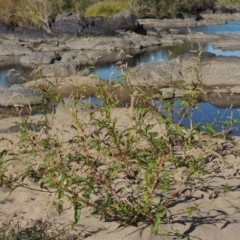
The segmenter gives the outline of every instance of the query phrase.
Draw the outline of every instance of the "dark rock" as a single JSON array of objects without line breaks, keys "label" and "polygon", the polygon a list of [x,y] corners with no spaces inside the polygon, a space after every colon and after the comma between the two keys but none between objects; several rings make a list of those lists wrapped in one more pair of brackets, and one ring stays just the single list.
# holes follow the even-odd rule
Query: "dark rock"
[{"label": "dark rock", "polygon": [[145,35],[152,36],[161,37],[161,34],[157,31],[155,27],[144,25],[142,24],[137,27],[135,32],[142,35],[147,36]]},{"label": "dark rock", "polygon": [[64,36],[77,36],[81,35],[82,31],[85,27],[85,23],[83,21],[76,19],[72,19],[70,20],[60,20],[53,23],[51,28],[52,32],[54,35],[63,37]]},{"label": "dark rock", "polygon": [[137,17],[132,10],[128,9],[127,10],[121,11],[121,12],[114,15],[108,19],[107,18],[107,23],[108,23],[110,28],[113,30],[120,30],[118,29],[130,30],[135,31],[137,28],[139,24],[137,20]]},{"label": "dark rock", "polygon": [[9,30],[9,26],[8,26],[4,23],[0,21],[0,34],[6,34]]},{"label": "dark rock", "polygon": [[82,34],[86,36],[113,36],[115,35],[115,31],[112,30],[108,28],[104,27],[94,26],[96,27],[91,27],[83,29]]},{"label": "dark rock", "polygon": [[185,19],[184,15],[182,13],[178,13],[177,15],[176,13],[176,18],[179,19]]},{"label": "dark rock", "polygon": [[204,20],[204,17],[199,14],[197,14],[195,20],[198,21]]},{"label": "dark rock", "polygon": [[98,17],[91,17],[85,18],[85,21],[84,19],[87,28],[90,27],[109,27],[108,23],[106,22],[106,18],[100,16]]},{"label": "dark rock", "polygon": [[20,40],[38,39],[44,39],[53,37],[53,35],[48,33],[43,30],[36,28],[17,27],[16,27],[15,28],[11,28],[10,32],[9,30],[8,32],[10,37],[16,38]]}]

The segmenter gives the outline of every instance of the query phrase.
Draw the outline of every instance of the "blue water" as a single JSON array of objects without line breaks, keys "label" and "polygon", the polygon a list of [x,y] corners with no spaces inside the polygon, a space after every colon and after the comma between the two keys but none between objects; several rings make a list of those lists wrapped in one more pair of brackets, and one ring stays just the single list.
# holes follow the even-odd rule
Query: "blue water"
[{"label": "blue water", "polygon": [[184,115],[183,113],[186,107],[182,102],[177,100],[173,104],[172,108],[172,112],[167,114],[161,101],[154,101],[154,104],[160,113],[164,115],[173,119],[177,124],[182,125],[190,129],[192,123],[195,128],[197,125],[200,130],[205,132],[208,124],[213,127],[216,132],[231,132],[231,134],[236,136],[240,136],[240,109],[238,108],[232,109],[218,108],[208,103],[200,103],[194,108],[189,108]]},{"label": "blue water", "polygon": [[[238,21],[227,21],[226,24],[221,25],[207,26],[190,27],[189,28],[191,31],[200,32],[208,33],[221,34],[227,34],[229,33],[240,34],[240,22]],[[182,28],[177,28],[183,31],[188,31],[188,28],[188,27],[180,27]]]},{"label": "blue water", "polygon": [[[195,125],[199,125],[199,129],[206,132],[206,126],[211,123],[214,130],[218,132],[227,131],[231,131],[232,135],[240,136],[240,108],[227,109],[225,108],[218,108],[206,102],[197,104],[196,108],[188,110],[188,117],[181,118],[180,116],[182,111],[179,100],[173,105],[173,118],[175,122],[190,128],[191,122]],[[201,42],[197,43],[195,42],[185,41],[183,44],[174,46],[161,47],[157,50],[150,51],[138,56],[135,60],[134,66],[140,65],[143,62],[155,62],[168,61],[177,57],[182,54],[192,51],[204,51],[213,53],[217,55],[228,56],[235,56],[240,57],[240,50],[228,50],[216,49],[212,47],[211,43],[207,42]],[[240,22],[231,21],[224,25],[214,26],[204,26],[193,28],[189,28],[193,31],[219,34],[236,33],[240,33]],[[111,65],[95,69],[95,72],[103,79],[119,80],[124,73],[123,69],[119,69],[116,64],[111,64]],[[161,107],[161,102],[156,103],[157,107]],[[232,122],[234,118],[236,122]]]},{"label": "blue water", "polygon": [[[146,52],[137,55],[128,61],[128,67],[131,67],[139,65],[144,62],[155,62],[168,61],[177,57],[182,54],[192,51],[204,51],[211,52],[217,55],[230,56],[236,56],[240,57],[240,50],[228,50],[214,49],[210,43],[206,42],[195,43],[186,40],[183,44],[179,45],[155,48]],[[240,108],[230,109],[222,108],[218,108],[208,103],[199,103],[196,109],[191,109],[187,112],[191,115],[190,119],[195,124],[199,124],[202,131],[209,122],[214,122],[213,127],[218,131],[222,131],[225,123],[232,119],[240,119]],[[191,27],[190,31],[220,34],[235,33],[240,34],[240,22],[229,21],[228,24],[215,26],[209,26]],[[118,65],[112,63],[100,67],[96,67],[93,73],[97,74],[100,78],[108,80],[121,80],[124,73],[124,69],[120,69]],[[8,78],[9,69],[13,68],[17,69],[20,73],[26,70],[20,66],[15,65],[8,68],[0,68],[0,84],[6,84],[20,83],[17,77],[17,82],[11,81],[16,78]],[[173,108],[173,117],[175,122],[179,122],[180,118],[181,108],[179,108],[179,102],[176,102]],[[238,129],[240,125],[239,123],[233,123],[232,127],[234,127],[231,134],[240,136]],[[188,117],[182,118],[180,124],[190,128],[190,121]],[[180,28],[184,31],[187,31],[187,28]],[[159,101],[158,106],[156,107],[161,107],[161,103]],[[100,104],[96,99],[98,105]]]}]

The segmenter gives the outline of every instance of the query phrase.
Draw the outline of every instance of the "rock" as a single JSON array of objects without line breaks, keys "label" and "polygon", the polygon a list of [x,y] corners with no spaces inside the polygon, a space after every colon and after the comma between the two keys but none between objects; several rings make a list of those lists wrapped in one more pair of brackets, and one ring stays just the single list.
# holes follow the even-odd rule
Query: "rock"
[{"label": "rock", "polygon": [[239,108],[240,106],[240,94],[221,93],[216,92],[218,91],[214,91],[207,94],[204,98],[205,101],[210,103],[216,107],[219,108]]},{"label": "rock", "polygon": [[11,87],[14,85],[12,84],[17,84],[19,87],[19,83],[20,85],[23,81],[22,76],[18,73],[19,72],[13,69],[11,69],[5,79],[5,82],[10,85],[12,85]]},{"label": "rock", "polygon": [[137,17],[132,10],[128,9],[127,10],[121,11],[122,12],[116,14],[111,17],[106,21],[109,25],[110,29],[115,30],[123,29],[126,30],[130,30],[135,31],[137,28],[139,24],[137,20]]},{"label": "rock", "polygon": [[19,106],[32,105],[39,104],[42,98],[42,95],[30,89],[24,87],[20,85],[13,85],[12,87],[8,88],[0,88],[0,106]]},{"label": "rock", "polygon": [[73,36],[80,36],[82,32],[85,27],[85,23],[82,21],[78,19],[66,19],[68,20],[62,19],[64,20],[60,20],[53,23],[51,27],[52,33],[56,36],[60,37]]},{"label": "rock", "polygon": [[147,36],[145,35],[149,36],[153,36],[162,38],[161,37],[161,35],[160,32],[154,27],[145,25],[141,24],[143,25],[139,25],[136,30],[135,32],[142,35]]},{"label": "rock", "polygon": [[5,56],[14,56],[30,54],[33,53],[31,52],[33,51],[28,48],[22,46],[14,45],[13,46],[4,44],[0,44],[0,55]]},{"label": "rock", "polygon": [[34,27],[35,28],[17,27],[13,27],[15,28],[10,28],[10,29],[7,34],[4,35],[4,37],[10,39],[27,40],[27,41],[30,39],[38,40],[39,39],[45,39],[52,38],[53,36],[53,35],[46,32],[45,31]]},{"label": "rock", "polygon": [[56,22],[64,20],[66,21],[71,20],[69,21],[73,20],[76,21],[74,20],[79,20],[83,21],[84,19],[84,12],[80,11],[76,12],[73,12],[75,13],[69,12],[65,12],[62,14],[57,15],[55,19],[55,23]]},{"label": "rock", "polygon": [[[146,84],[150,85],[165,84],[169,84],[173,82],[180,81],[188,83],[200,83],[206,86],[233,85],[240,85],[240,58],[236,57],[217,56],[211,53],[203,52],[200,56],[196,53],[190,53],[182,55],[175,59],[168,62],[158,63],[145,63],[140,66],[132,68],[129,72],[130,81],[132,85]],[[135,73],[135,76],[131,76],[131,73]]]},{"label": "rock", "polygon": [[180,30],[179,29],[175,29],[171,28],[169,30],[171,34],[179,34]]},{"label": "rock", "polygon": [[85,18],[85,21],[84,19],[87,28],[94,27],[109,27],[108,23],[106,22],[106,18],[100,16],[98,17],[91,17]]},{"label": "rock", "polygon": [[72,50],[88,50],[107,51],[104,54],[112,52],[113,50],[124,49],[128,49],[132,48],[131,43],[132,43],[131,40],[124,39],[117,37],[107,38],[103,37],[100,37],[96,38],[80,38],[76,40],[72,41],[66,42],[67,47]]},{"label": "rock", "polygon": [[181,66],[174,61],[173,60],[165,63],[145,63],[131,69],[130,70],[128,76],[129,74],[130,83],[133,85],[151,85],[153,86],[163,84],[168,84],[172,82],[181,80],[182,79],[181,72]]},{"label": "rock", "polygon": [[111,30],[110,28],[98,26],[93,26],[95,27],[91,27],[83,29],[82,34],[85,36],[95,36],[93,37],[102,36],[114,36],[116,34],[115,31]]},{"label": "rock", "polygon": [[19,61],[21,62],[19,63],[30,64],[37,64],[35,65],[44,64],[48,64],[53,63],[56,57],[55,53],[53,52],[35,52],[28,55],[21,57]]},{"label": "rock", "polygon": [[9,30],[9,26],[8,26],[4,23],[0,21],[0,34],[6,34]]},{"label": "rock", "polygon": [[162,94],[162,98],[165,99],[174,98],[183,97],[184,95],[184,90],[173,88],[161,88],[160,90],[159,88],[159,92]]},{"label": "rock", "polygon": [[229,35],[225,35],[224,38],[218,39],[220,40],[214,41],[213,40],[212,45],[214,48],[227,49],[234,49],[232,50],[240,49],[239,35],[227,34]]},{"label": "rock", "polygon": [[59,62],[52,64],[45,67],[42,71],[42,75],[48,77],[63,77],[73,75],[77,73],[78,71],[82,70],[84,66],[80,63],[72,62]]},{"label": "rock", "polygon": [[44,43],[40,44],[37,48],[34,48],[35,51],[42,52],[47,52],[60,51],[64,51],[68,49],[66,45],[64,44],[53,44]]},{"label": "rock", "polygon": [[234,87],[229,89],[229,90],[231,93],[235,93],[240,94],[240,86],[236,86]]}]

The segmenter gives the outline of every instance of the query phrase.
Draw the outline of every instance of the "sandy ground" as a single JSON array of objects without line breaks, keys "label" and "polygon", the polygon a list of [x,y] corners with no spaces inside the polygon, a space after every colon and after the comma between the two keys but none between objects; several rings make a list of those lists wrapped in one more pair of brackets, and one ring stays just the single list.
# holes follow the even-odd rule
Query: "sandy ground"
[{"label": "sandy ground", "polygon": [[[160,225],[160,234],[154,235],[152,230],[152,226],[140,223],[138,227],[131,226],[127,227],[119,227],[119,224],[115,222],[105,222],[93,217],[88,217],[90,209],[84,209],[80,220],[75,230],[79,235],[79,239],[98,240],[103,240],[124,239],[128,240],[151,239],[177,239],[177,233],[189,235],[190,239],[217,240],[232,240],[239,239],[240,217],[240,157],[230,154],[231,151],[218,159],[219,169],[216,173],[209,174],[202,176],[196,175],[192,183],[192,187],[188,186],[181,192],[177,201],[169,210],[174,214],[172,222]],[[59,224],[66,226],[70,229],[73,218],[73,210],[70,206],[65,206],[65,211],[59,216],[57,212],[53,206],[47,207],[47,201],[54,201],[54,195],[50,193],[38,191],[33,191],[26,188],[18,188],[10,194],[11,189],[7,186],[0,187],[0,225],[7,222],[16,223],[20,223],[24,227],[30,220],[43,220],[54,221]],[[18,131],[13,127],[18,118],[0,119],[0,137],[7,137],[14,142],[17,142]],[[55,129],[60,129],[69,124],[71,120],[70,114],[67,110],[59,109],[56,114],[53,123]],[[14,154],[18,153],[18,148],[13,145],[3,141],[0,144],[0,149],[8,148]],[[191,206],[198,206],[199,211],[194,212],[191,217],[187,217],[187,214],[179,214],[185,209]],[[128,125],[127,116],[116,109],[116,114],[121,117],[121,124]],[[63,141],[68,140],[73,135],[70,131],[61,136]],[[29,180],[29,186],[36,189],[36,183]],[[10,171],[17,171],[21,164],[16,162],[16,166]],[[38,121],[42,116],[32,116],[33,121]],[[215,165],[211,162],[207,165],[210,170]],[[180,177],[180,172],[176,172],[176,178]],[[56,135],[61,131],[57,130]],[[167,237],[165,233],[169,232]],[[10,129],[13,133],[9,133]]]}]

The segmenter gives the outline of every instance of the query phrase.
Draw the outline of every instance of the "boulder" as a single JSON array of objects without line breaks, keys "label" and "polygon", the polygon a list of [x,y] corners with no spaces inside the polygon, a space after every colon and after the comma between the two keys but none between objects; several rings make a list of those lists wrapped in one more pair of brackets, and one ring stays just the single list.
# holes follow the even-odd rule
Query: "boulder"
[{"label": "boulder", "polygon": [[3,22],[0,21],[0,34],[6,34],[9,30],[9,26],[8,26]]},{"label": "boulder", "polygon": [[131,9],[126,9],[128,10],[121,11],[121,12],[114,15],[108,19],[107,18],[107,22],[109,25],[110,29],[115,30],[123,29],[126,30],[130,30],[135,31],[137,28],[139,24],[137,20],[137,17]]},{"label": "boulder", "polygon": [[63,51],[67,50],[67,46],[64,44],[60,44],[56,43],[56,44],[51,43],[47,44],[49,43],[43,43],[38,46],[39,47],[34,48],[34,51],[43,52],[48,52],[59,51]]},{"label": "boulder", "polygon": [[9,88],[0,88],[0,106],[19,106],[32,105],[39,104],[42,98],[42,95],[28,88],[26,88],[21,85],[15,84],[17,85],[13,85]]},{"label": "boulder", "polygon": [[4,35],[4,37],[10,39],[27,40],[27,41],[31,39],[35,40],[52,38],[53,36],[53,35],[48,33],[41,29],[33,27],[34,28],[18,27],[13,27],[12,29],[11,27],[7,34]]},{"label": "boulder", "polygon": [[214,48],[227,49],[233,50],[240,49],[240,46],[239,35],[229,34],[227,35],[226,35],[222,38],[213,42],[212,41],[212,45]]},{"label": "boulder", "polygon": [[[207,86],[234,85],[240,85],[240,58],[236,57],[232,57],[218,56],[212,53],[203,52],[202,54],[192,53],[185,54],[180,56],[176,59],[172,60],[168,62],[158,63],[145,63],[140,66],[132,68],[129,72],[129,77],[132,85],[137,85],[142,84],[155,85],[170,84],[174,82],[180,81],[190,83],[198,83]],[[131,74],[135,74],[134,76]]]},{"label": "boulder", "polygon": [[149,26],[141,24],[141,25],[138,26],[135,31],[136,33],[146,36],[146,35],[149,36],[153,36],[158,37],[162,38],[161,37],[160,31],[159,33],[156,28],[152,26]]},{"label": "boulder", "polygon": [[110,28],[98,26],[96,26],[92,27],[86,28],[82,30],[82,34],[85,36],[95,36],[93,37],[102,36],[114,36],[116,34],[115,31],[111,30]]},{"label": "boulder", "polygon": [[53,23],[51,27],[52,33],[56,36],[60,37],[73,36],[80,36],[82,32],[82,31],[85,27],[85,23],[82,21],[78,19],[63,19]]},{"label": "boulder", "polygon": [[0,56],[14,56],[30,54],[32,53],[32,49],[31,51],[29,48],[17,45],[12,45],[0,44]]},{"label": "boulder", "polygon": [[71,20],[69,21],[74,20],[74,21],[77,20],[84,20],[84,13],[83,11],[79,11],[77,12],[65,12],[61,14],[58,14],[56,17],[54,22],[56,22],[64,20],[68,21]]},{"label": "boulder", "polygon": [[109,27],[108,23],[106,22],[106,18],[100,16],[98,17],[89,17],[84,19],[84,21],[86,25],[87,28],[92,27]]},{"label": "boulder", "polygon": [[76,73],[84,68],[83,64],[75,62],[59,62],[52,64],[45,67],[42,71],[42,75],[48,77],[64,77],[76,74]]},{"label": "boulder", "polygon": [[43,64],[48,64],[53,63],[56,57],[55,53],[53,52],[34,52],[30,54],[25,56],[21,57],[19,61],[21,62],[19,63],[30,64],[34,64],[38,65]]}]

